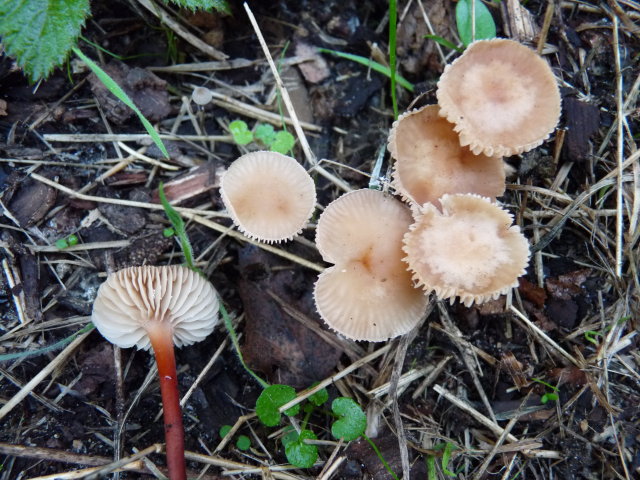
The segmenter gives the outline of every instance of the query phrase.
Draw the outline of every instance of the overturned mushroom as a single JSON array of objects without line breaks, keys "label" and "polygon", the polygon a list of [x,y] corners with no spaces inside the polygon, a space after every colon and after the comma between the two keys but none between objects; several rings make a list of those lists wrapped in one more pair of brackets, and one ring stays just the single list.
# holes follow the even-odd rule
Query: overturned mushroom
[{"label": "overturned mushroom", "polygon": [[235,160],[222,177],[220,190],[223,201],[236,225],[249,237],[269,243],[291,239],[300,232],[313,212],[316,199],[314,182],[303,167],[293,158],[275,152],[259,151],[246,154]]},{"label": "overturned mushroom", "polygon": [[346,337],[356,340],[381,341],[406,333],[417,324],[425,310],[428,299],[421,290],[414,287],[410,274],[403,263],[402,239],[412,220],[410,210],[392,197],[378,191],[365,189],[347,193],[328,205],[318,221],[316,244],[324,259],[335,264],[320,274],[314,290],[314,295],[317,309],[323,319],[330,327]]},{"label": "overturned mushroom", "polygon": [[428,202],[438,206],[438,200],[443,194],[474,193],[494,199],[504,193],[505,183],[505,173],[502,158],[483,155],[476,155],[467,147],[462,147],[453,125],[439,115],[439,107],[433,104],[401,115],[391,129],[388,148],[395,159],[393,184],[403,198],[418,205]]},{"label": "overturned mushroom", "polygon": [[489,200],[475,195],[459,195],[444,195],[440,200],[442,213],[432,205],[426,204],[410,230],[404,237],[405,260],[414,274],[413,278],[427,291],[434,291],[439,299],[452,299],[457,296],[467,306],[496,298],[518,285],[518,277],[525,273],[529,257],[529,245],[518,226],[512,226],[512,217],[508,212]]},{"label": "overturned mushroom", "polygon": [[459,133],[461,145],[468,146],[476,154],[482,153],[492,156],[507,156],[527,151],[541,144],[553,131],[559,120],[561,99],[556,80],[548,64],[536,52],[517,42],[505,39],[478,40],[471,44],[459,58],[446,67],[438,83],[437,96],[442,115],[455,125],[455,130]]},{"label": "overturned mushroom", "polygon": [[122,348],[135,346],[139,349],[153,348],[157,364],[164,410],[167,464],[170,478],[174,480],[186,479],[184,452],[184,433],[179,398],[174,350],[174,343],[178,347],[200,341],[211,333],[218,320],[218,301],[216,291],[208,281],[190,269],[180,266],[145,266],[127,268],[111,274],[99,289],[93,308],[92,321],[101,334],[109,341]]}]

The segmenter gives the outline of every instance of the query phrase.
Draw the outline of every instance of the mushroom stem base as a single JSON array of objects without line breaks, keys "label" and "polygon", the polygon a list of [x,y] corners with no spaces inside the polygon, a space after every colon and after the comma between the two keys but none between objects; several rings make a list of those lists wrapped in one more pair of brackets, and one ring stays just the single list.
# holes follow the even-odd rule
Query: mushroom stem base
[{"label": "mushroom stem base", "polygon": [[169,472],[169,479],[174,480],[186,480],[186,469],[184,453],[184,432],[177,379],[177,375],[172,332],[170,326],[161,325],[148,332],[154,352],[158,369],[161,392],[163,404],[167,465]]}]

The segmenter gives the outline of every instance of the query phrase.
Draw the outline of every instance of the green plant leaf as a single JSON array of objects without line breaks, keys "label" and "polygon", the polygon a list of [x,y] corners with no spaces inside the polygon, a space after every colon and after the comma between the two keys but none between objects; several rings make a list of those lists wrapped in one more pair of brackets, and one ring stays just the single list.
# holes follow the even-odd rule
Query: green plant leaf
[{"label": "green plant leaf", "polygon": [[[291,386],[276,384],[266,387],[256,401],[256,413],[260,421],[266,426],[272,427],[278,425],[281,419],[281,415],[278,409],[296,397],[296,392]],[[288,416],[296,415],[300,409],[298,404],[285,412]]]},{"label": "green plant leaf", "polygon": [[[390,78],[391,76],[391,72],[390,68],[365,57],[325,48],[318,48],[318,52],[327,53],[356,62],[369,68]],[[396,79],[397,83],[410,92],[414,92],[414,85],[400,75],[396,75]]]},{"label": "green plant leaf", "polygon": [[183,255],[185,258],[185,262],[188,267],[196,272],[200,273],[193,263],[193,253],[191,245],[187,235],[185,225],[183,220],[179,213],[170,205],[165,196],[162,181],[158,187],[159,198],[164,209],[166,215],[173,227],[175,233],[178,237]]},{"label": "green plant leaf", "polygon": [[8,54],[16,57],[17,63],[26,73],[32,82],[47,77],[55,67],[61,65],[65,60],[70,50],[75,44],[86,18],[90,13],[89,0],[1,0],[0,5],[0,36]]},{"label": "green plant leaf", "polygon": [[256,139],[265,145],[269,146],[275,141],[276,135],[274,128],[271,124],[261,123],[256,126],[254,131],[254,135]]},{"label": "green plant leaf", "polygon": [[293,147],[295,143],[295,137],[290,133],[286,131],[280,131],[276,132],[274,141],[270,145],[270,150],[276,152],[283,154],[287,154]]},{"label": "green plant leaf", "polygon": [[473,41],[472,36],[472,1],[475,1],[475,40],[488,39],[496,37],[496,27],[492,15],[486,6],[479,0],[459,0],[456,6],[456,19],[457,27],[460,38],[466,47]]},{"label": "green plant leaf", "polygon": [[445,446],[441,461],[442,470],[445,475],[454,477],[457,475],[448,469],[449,463],[451,458],[451,454],[455,446],[451,442],[447,442]]},{"label": "green plant leaf", "polygon": [[233,120],[229,125],[229,130],[233,137],[235,143],[239,145],[245,145],[253,141],[253,136],[252,132],[248,128],[246,122],[239,120]]},{"label": "green plant leaf", "polygon": [[433,40],[443,46],[450,49],[455,50],[461,53],[463,52],[463,48],[460,48],[450,41],[440,36],[436,35],[425,35],[424,38],[427,39]]},{"label": "green plant leaf", "polygon": [[126,105],[134,111],[149,134],[154,142],[158,147],[166,158],[170,157],[160,137],[154,128],[120,86],[105,72],[98,65],[85,55],[76,46],[72,50],[92,71],[107,88],[110,92]]},{"label": "green plant leaf", "polygon": [[232,426],[230,425],[223,425],[219,430],[219,434],[221,438],[224,438],[229,432],[232,428]]},{"label": "green plant leaf", "polygon": [[367,422],[366,416],[359,405],[352,399],[344,397],[338,397],[332,403],[332,410],[336,415],[340,417],[332,426],[331,431],[333,436],[337,439],[343,438],[346,441],[354,440],[363,434],[366,428]]},{"label": "green plant leaf", "polygon": [[295,431],[283,437],[282,441],[285,446],[285,453],[288,461],[293,465],[299,468],[309,468],[313,466],[318,456],[317,446],[304,443],[304,440],[309,439],[316,440],[317,436],[310,430],[301,430],[299,435]]},{"label": "green plant leaf", "polygon": [[309,401],[316,406],[320,406],[326,402],[328,401],[329,397],[328,392],[326,388],[323,388],[309,397],[308,398]]},{"label": "green plant leaf", "polygon": [[231,11],[228,2],[225,0],[171,0],[171,2],[183,8],[194,10],[198,9],[209,10],[213,8],[220,12],[231,14]]},{"label": "green plant leaf", "polygon": [[245,435],[239,435],[236,441],[236,446],[239,450],[244,451],[248,450],[249,449],[251,445],[251,441],[249,437]]},{"label": "green plant leaf", "polygon": [[55,244],[56,248],[61,249],[61,250],[69,247],[69,243],[67,239],[68,238],[60,238],[55,241]]}]

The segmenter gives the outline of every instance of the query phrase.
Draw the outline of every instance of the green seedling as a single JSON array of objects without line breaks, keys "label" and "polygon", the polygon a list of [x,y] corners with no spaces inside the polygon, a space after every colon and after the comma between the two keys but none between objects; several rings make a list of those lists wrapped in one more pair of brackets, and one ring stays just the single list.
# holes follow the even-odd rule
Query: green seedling
[{"label": "green seedling", "polygon": [[78,244],[79,239],[76,235],[72,234],[67,237],[56,240],[55,244],[56,248],[60,249],[64,249]]},{"label": "green seedling", "polygon": [[276,131],[270,124],[257,124],[253,132],[251,131],[246,123],[241,120],[234,120],[229,125],[229,130],[233,137],[235,143],[239,145],[246,145],[252,142],[256,142],[268,148],[269,150],[283,154],[289,153],[292,149],[295,143],[295,137],[285,130]]},{"label": "green seedling", "polygon": [[592,330],[588,330],[584,332],[584,336],[586,340],[594,344],[594,345],[598,345],[600,343],[599,342],[597,338],[602,337],[602,333]]},{"label": "green seedling", "polygon": [[[63,64],[70,51],[76,44],[81,30],[90,14],[90,0],[3,0],[0,4],[0,33],[5,51],[16,59],[17,65],[23,69],[32,82],[46,78],[56,67]],[[230,9],[226,0],[171,0],[180,7],[190,9],[215,9],[230,14]]]},{"label": "green seedling", "polygon": [[[287,385],[277,385],[271,385],[264,389],[258,398],[256,404],[256,413],[260,421],[265,425],[271,427],[279,425],[281,418],[279,408],[292,400],[296,397],[295,389]],[[299,412],[300,406],[296,405],[285,412],[289,416],[294,416]]]},{"label": "green seedling", "polygon": [[167,228],[163,229],[163,235],[165,238],[169,238],[175,235],[175,230],[172,228]]},{"label": "green seedling", "polygon": [[[251,445],[251,439],[245,435],[239,435],[236,440],[235,446],[241,451],[245,451],[249,449]],[[220,428],[219,433],[220,437],[223,438],[228,435],[233,426],[228,425],[224,425]]]},{"label": "green seedling", "polygon": [[551,401],[558,401],[559,397],[556,392],[560,391],[558,388],[540,379],[536,378],[532,378],[533,381],[541,384],[552,390],[551,392],[546,392],[541,396],[540,401],[543,405]]},{"label": "green seedling", "polygon": [[282,442],[285,448],[285,454],[289,462],[293,465],[299,468],[309,468],[313,466],[318,456],[318,450],[316,445],[305,443],[305,440],[316,440],[317,436],[311,430],[303,429],[299,433],[295,431],[290,432],[282,438]]},{"label": "green seedling", "polygon": [[366,416],[359,405],[352,399],[344,397],[338,397],[332,403],[332,410],[339,418],[332,426],[331,431],[332,435],[337,439],[341,438],[345,441],[352,441],[363,435],[366,428],[367,422]]}]

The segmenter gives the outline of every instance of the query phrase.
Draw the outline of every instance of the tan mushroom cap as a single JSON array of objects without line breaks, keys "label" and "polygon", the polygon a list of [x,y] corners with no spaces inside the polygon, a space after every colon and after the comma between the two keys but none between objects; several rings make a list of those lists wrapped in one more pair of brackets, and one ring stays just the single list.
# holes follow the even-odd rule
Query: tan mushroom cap
[{"label": "tan mushroom cap", "polygon": [[469,145],[474,154],[483,153],[490,156],[507,156],[527,151],[539,145],[547,138],[557,125],[561,110],[561,98],[556,80],[548,64],[536,52],[517,42],[505,39],[478,40],[471,44],[459,58],[446,67],[438,83],[437,96],[442,115],[456,125],[455,130],[459,133],[461,146]]},{"label": "tan mushroom cap", "polygon": [[186,267],[174,266],[153,266],[129,267],[109,275],[107,279],[100,287],[93,307],[92,321],[103,336],[112,343],[122,348],[128,348],[135,345],[138,349],[148,349],[151,344],[148,332],[157,329],[159,325],[169,326],[173,331],[174,344],[179,347],[201,341],[212,332],[218,320],[218,296],[213,286],[203,277]]},{"label": "tan mushroom cap", "polygon": [[529,245],[518,226],[512,226],[512,215],[486,198],[468,194],[464,195],[446,195],[441,198],[442,213],[431,204],[424,205],[421,214],[404,238],[405,260],[414,274],[413,278],[422,285],[426,291],[434,291],[440,299],[459,297],[461,302],[468,306],[496,298],[518,285],[518,277],[524,273],[529,260]]},{"label": "tan mushroom cap", "polygon": [[289,240],[302,231],[315,207],[316,198],[314,182],[304,168],[293,158],[275,152],[259,151],[246,154],[236,159],[222,177],[220,190],[222,199],[234,222],[248,237],[269,243]]},{"label": "tan mushroom cap", "polygon": [[410,210],[396,199],[379,191],[364,189],[345,194],[326,207],[318,222],[316,242],[325,260],[336,264],[320,274],[314,290],[317,310],[328,326],[343,335],[354,340],[383,341],[407,332],[417,324],[425,310],[428,299],[421,289],[415,287],[403,261],[402,238],[412,221]]},{"label": "tan mushroom cap", "polygon": [[494,199],[504,193],[505,185],[505,173],[502,158],[483,155],[476,155],[467,147],[462,147],[453,125],[439,115],[439,105],[429,105],[401,115],[391,128],[388,147],[395,160],[393,185],[405,200],[421,205],[427,202],[438,205],[438,199],[445,194],[466,193],[474,193]]}]

